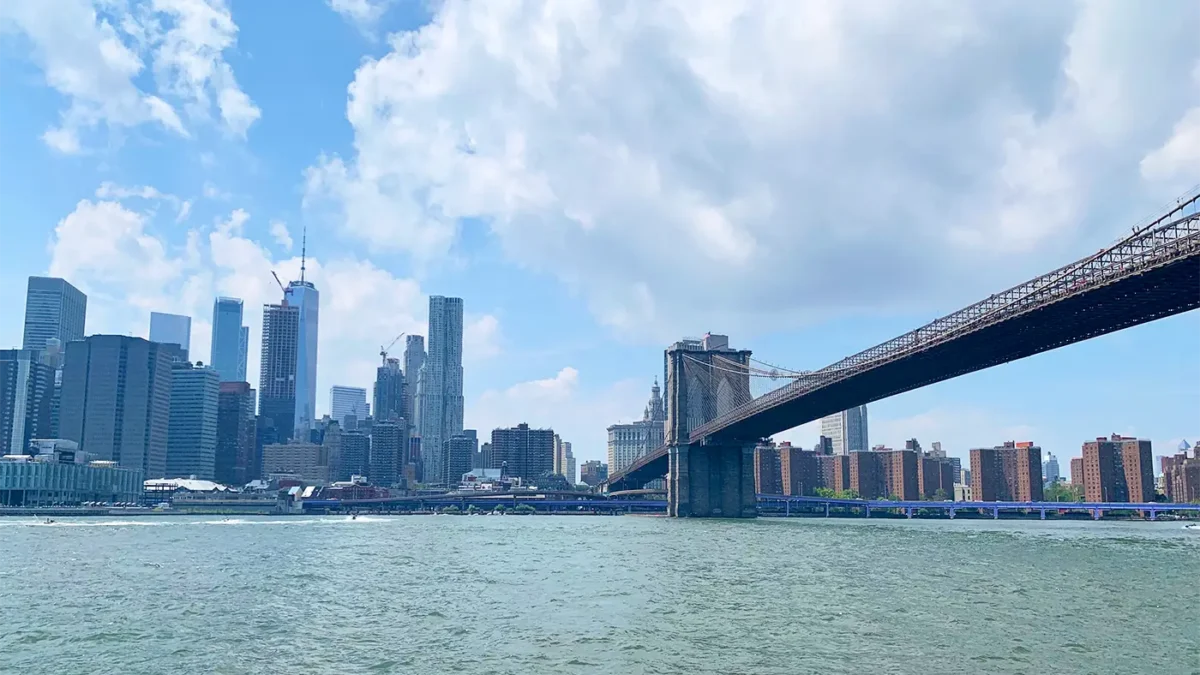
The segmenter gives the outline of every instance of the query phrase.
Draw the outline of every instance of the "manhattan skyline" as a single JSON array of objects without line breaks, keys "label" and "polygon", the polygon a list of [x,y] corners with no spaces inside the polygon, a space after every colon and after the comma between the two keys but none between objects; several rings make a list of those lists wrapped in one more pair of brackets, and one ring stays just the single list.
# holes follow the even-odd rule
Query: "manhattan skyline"
[{"label": "manhattan skyline", "polygon": [[[370,42],[352,25],[324,28],[337,15],[318,3],[298,9],[290,33],[266,31],[268,13],[246,3],[231,10],[237,41],[214,58],[230,66],[247,101],[243,117],[186,118],[187,138],[152,122],[79,128],[76,152],[51,135],[73,96],[50,87],[33,49],[55,49],[29,37],[0,60],[8,91],[0,137],[11,160],[0,167],[0,239],[7,263],[1,273],[0,344],[20,345],[26,276],[59,275],[88,294],[87,332],[147,336],[152,310],[192,317],[191,359],[208,361],[214,298],[223,295],[244,299],[251,385],[258,388],[262,304],[279,301],[271,270],[288,280],[300,278],[299,231],[308,228],[308,275],[322,295],[315,415],[326,414],[330,386],[372,387],[379,345],[402,331],[426,336],[428,296],[463,297],[465,427],[549,426],[573,442],[578,462],[605,458],[605,426],[639,419],[665,345],[684,336],[720,332],[764,360],[792,368],[815,369],[1106,245],[1200,177],[1200,159],[1165,152],[1189,112],[1200,105],[1200,82],[1190,85],[1198,48],[1148,32],[1132,38],[1165,42],[1158,61],[1129,71],[1161,74],[1143,82],[1114,67],[1116,82],[1161,102],[1153,116],[1140,109],[1110,116],[1115,143],[1083,163],[1081,149],[1101,145],[1087,122],[1113,102],[1079,100],[1055,81],[1089,54],[1043,55],[1030,73],[1019,72],[1012,57],[958,44],[962,59],[993,57],[1002,65],[990,75],[1022,86],[1010,114],[1038,109],[1042,126],[1007,132],[1018,151],[1052,153],[1061,179],[1047,195],[1033,188],[1034,170],[981,139],[958,139],[982,168],[959,180],[933,181],[944,169],[903,144],[881,144],[870,156],[883,165],[902,165],[937,184],[933,194],[911,195],[879,216],[836,192],[808,211],[785,197],[790,186],[808,194],[828,185],[797,167],[776,180],[751,169],[749,184],[724,171],[690,177],[669,159],[677,146],[669,126],[598,126],[565,110],[562,125],[549,124],[518,85],[505,81],[479,95],[515,105],[525,115],[498,128],[525,137],[533,171],[582,179],[629,212],[618,213],[577,194],[576,185],[554,181],[550,207],[518,204],[513,228],[502,227],[503,208],[458,186],[448,220],[428,217],[447,208],[386,190],[384,206],[355,201],[361,172],[380,159],[357,154],[353,143],[376,141],[374,120],[347,116],[348,84],[376,82],[406,57],[384,41]],[[1061,458],[1076,456],[1083,441],[1113,432],[1150,438],[1158,455],[1200,435],[1200,317],[1193,312],[871,404],[871,442],[900,448],[908,437],[940,442],[953,457],[1009,440],[1032,440]],[[638,149],[629,166],[595,175],[570,157],[548,158],[540,148],[588,133]],[[469,111],[438,108],[468,139],[453,158],[469,176],[472,158],[495,160],[512,148]],[[823,149],[806,140],[810,134],[837,134],[838,123],[814,118],[807,129],[769,128],[791,157],[863,153],[851,140]],[[1087,30],[1102,30],[1121,19],[1089,7],[1046,35],[1017,35],[1023,45],[1049,51]],[[721,155],[733,166],[778,167],[778,159],[726,147],[702,129],[689,129],[691,142]],[[665,184],[650,197],[605,177],[658,162]],[[987,127],[992,96],[972,89],[958,124]],[[428,18],[396,6],[369,29],[376,34],[415,27]],[[841,226],[850,216],[883,242],[911,233],[919,246],[876,247]],[[685,285],[669,277],[664,261],[680,245],[695,257]],[[803,257],[781,239],[780,228],[829,252],[827,260]],[[303,43],[330,39],[329,64],[317,68],[302,55]],[[184,110],[168,89],[130,78],[129,84]],[[422,185],[434,179],[398,161],[384,169]],[[776,437],[810,448],[819,430],[808,426]],[[734,134],[754,136],[756,115],[735,109]],[[407,116],[432,129],[426,100],[405,102]],[[545,209],[565,248],[533,228]],[[880,90],[889,92],[920,59],[911,54]],[[607,81],[583,80],[577,84],[597,95],[617,97]],[[904,129],[903,110],[873,120],[884,128]],[[996,197],[989,187],[1016,174],[1018,188]],[[434,63],[444,55],[433,41],[413,59]],[[703,193],[703,209],[676,198],[679,193]],[[271,55],[272,79],[249,54]],[[958,93],[948,82],[930,94],[938,101]],[[313,88],[287,88],[307,68]],[[705,73],[684,73],[683,85],[704,84]],[[705,257],[714,237],[727,260]],[[969,210],[959,190],[988,206]],[[722,100],[689,112],[703,119]],[[654,95],[634,78],[629,92]],[[789,90],[808,91],[798,74]],[[666,145],[646,145],[647,130]],[[1195,13],[1169,23],[1188,25]]]}]

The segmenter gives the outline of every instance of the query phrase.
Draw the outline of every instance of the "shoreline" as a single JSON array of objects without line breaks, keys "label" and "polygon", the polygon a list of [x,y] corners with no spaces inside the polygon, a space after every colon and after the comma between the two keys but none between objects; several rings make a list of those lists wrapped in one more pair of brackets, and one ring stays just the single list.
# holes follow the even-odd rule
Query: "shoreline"
[{"label": "shoreline", "polygon": [[[390,517],[445,515],[465,516],[474,515],[490,515],[491,511],[478,514],[443,514],[430,511],[372,511],[309,513],[293,513],[248,509],[203,509],[175,508],[170,510],[140,509],[108,509],[61,507],[36,507],[32,508],[0,508],[0,518],[27,518],[102,517],[115,518],[153,517],[215,516],[224,517],[295,517],[358,516]],[[1073,522],[1200,522],[1200,518],[1183,517],[1150,519],[1136,516],[1106,516],[1097,520],[1086,514],[1058,515],[1042,519],[1036,514],[1005,513],[998,519],[985,514],[971,514],[960,512],[955,519],[940,515],[918,515],[908,518],[902,514],[878,513],[869,518],[855,514],[833,513],[828,516],[817,514],[786,514],[762,513],[757,517],[772,520],[804,519],[873,520],[935,520]],[[645,513],[557,511],[520,514],[505,514],[511,516],[624,516],[666,518],[666,513]]]}]

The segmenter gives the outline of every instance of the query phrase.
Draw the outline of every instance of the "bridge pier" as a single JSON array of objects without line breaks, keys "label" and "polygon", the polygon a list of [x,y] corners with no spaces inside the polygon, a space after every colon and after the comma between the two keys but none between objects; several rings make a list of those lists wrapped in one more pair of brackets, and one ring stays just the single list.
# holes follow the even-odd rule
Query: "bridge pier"
[{"label": "bridge pier", "polygon": [[1152,521],[1156,521],[1157,517],[1157,510],[1153,509],[1150,509],[1149,514],[1150,512],[1150,520]]},{"label": "bridge pier", "polygon": [[1046,510],[1047,509],[1044,508],[1040,509],[1040,519],[1045,521],[1046,517]]},{"label": "bridge pier", "polygon": [[757,516],[757,501],[754,481],[753,458],[753,444],[726,441],[670,446],[669,451],[668,496],[668,515],[672,517],[706,517],[753,518]]},{"label": "bridge pier", "polygon": [[956,509],[952,508],[948,509],[949,514],[949,518],[951,519],[955,519],[956,513]]},{"label": "bridge pier", "polygon": [[911,507],[906,507],[905,510],[905,514],[908,519],[911,519],[913,516],[913,508]]},{"label": "bridge pier", "polygon": [[998,507],[993,507],[992,511],[993,519],[998,519],[999,509]]}]

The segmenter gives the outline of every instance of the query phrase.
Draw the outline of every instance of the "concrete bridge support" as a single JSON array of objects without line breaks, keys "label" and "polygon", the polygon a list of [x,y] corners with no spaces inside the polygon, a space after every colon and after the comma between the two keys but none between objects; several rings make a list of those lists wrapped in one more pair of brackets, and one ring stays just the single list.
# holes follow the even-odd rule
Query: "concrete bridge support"
[{"label": "concrete bridge support", "polygon": [[753,445],[735,442],[720,442],[700,444],[674,445],[669,448],[668,499],[668,515],[672,517],[706,517],[753,518],[757,516],[757,500],[755,490],[753,460]]}]

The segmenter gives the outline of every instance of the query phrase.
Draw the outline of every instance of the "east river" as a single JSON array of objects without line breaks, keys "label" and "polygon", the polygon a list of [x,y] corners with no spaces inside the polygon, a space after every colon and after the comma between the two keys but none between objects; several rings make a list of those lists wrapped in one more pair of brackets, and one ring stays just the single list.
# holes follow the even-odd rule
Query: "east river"
[{"label": "east river", "polygon": [[282,518],[146,517],[124,519],[63,519],[48,525],[20,518],[0,518],[0,673],[547,673],[914,673],[1200,673],[1200,537],[1171,522],[920,521],[843,519],[673,520],[646,517],[450,516]]}]

